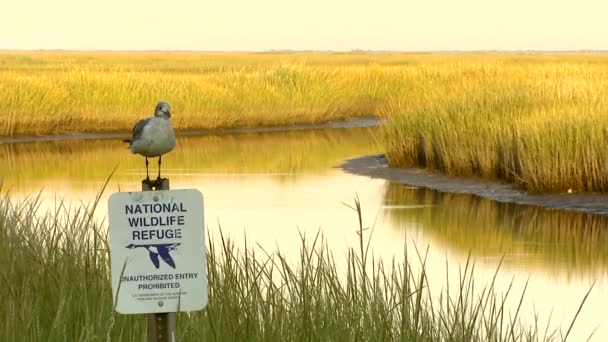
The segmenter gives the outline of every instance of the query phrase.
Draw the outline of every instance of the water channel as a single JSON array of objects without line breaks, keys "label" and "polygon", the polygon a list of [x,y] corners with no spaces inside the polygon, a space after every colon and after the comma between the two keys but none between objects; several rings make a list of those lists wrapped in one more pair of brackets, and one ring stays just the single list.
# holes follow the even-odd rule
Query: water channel
[{"label": "water channel", "polygon": [[[347,158],[382,152],[382,148],[374,137],[374,128],[350,128],[283,132],[247,133],[178,138],[178,148],[163,158],[163,175],[171,179],[171,188],[196,188],[203,192],[205,200],[205,217],[207,228],[216,237],[220,224],[224,234],[242,242],[245,233],[250,245],[252,241],[269,250],[276,248],[297,257],[301,233],[313,235],[320,229],[337,261],[346,254],[348,248],[357,246],[357,215],[342,203],[351,203],[356,195],[362,203],[365,226],[375,226],[371,244],[374,254],[387,260],[403,258],[404,246],[411,252],[414,246],[423,252],[428,248],[427,274],[437,293],[446,283],[446,276],[457,275],[458,267],[464,265],[470,254],[475,263],[475,281],[481,286],[491,280],[501,259],[505,258],[498,276],[499,290],[505,290],[514,278],[514,293],[520,293],[529,278],[529,283],[522,309],[523,317],[531,320],[536,309],[541,327],[552,312],[551,325],[566,330],[584,295],[595,281],[595,286],[571,334],[574,341],[584,340],[599,325],[592,340],[608,341],[608,319],[603,311],[608,305],[608,216],[502,203],[466,194],[450,194],[347,173],[337,167]],[[42,210],[61,200],[77,204],[92,202],[112,169],[117,167],[96,213],[97,220],[105,220],[107,198],[113,191],[138,190],[145,171],[143,158],[129,153],[119,139],[8,143],[0,144],[0,176],[3,180],[2,191],[9,190],[16,199],[42,191],[43,203]]]}]

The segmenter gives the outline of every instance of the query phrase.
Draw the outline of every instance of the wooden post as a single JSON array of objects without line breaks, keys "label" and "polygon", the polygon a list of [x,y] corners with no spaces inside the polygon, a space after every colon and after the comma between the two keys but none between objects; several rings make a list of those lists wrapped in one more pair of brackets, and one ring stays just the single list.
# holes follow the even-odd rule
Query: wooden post
[{"label": "wooden post", "polygon": [[[177,342],[176,333],[176,312],[170,312],[168,313],[163,313],[147,314],[147,342]],[[163,177],[162,179],[154,181],[148,179],[142,180],[142,191],[169,190],[169,179]]]}]

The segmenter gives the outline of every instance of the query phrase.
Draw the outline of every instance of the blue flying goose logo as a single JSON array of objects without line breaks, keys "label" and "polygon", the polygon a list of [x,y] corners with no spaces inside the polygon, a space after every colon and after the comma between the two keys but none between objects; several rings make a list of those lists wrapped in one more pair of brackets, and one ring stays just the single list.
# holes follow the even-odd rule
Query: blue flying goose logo
[{"label": "blue flying goose logo", "polygon": [[156,268],[158,269],[160,265],[160,261],[159,256],[164,262],[170,266],[175,269],[176,266],[174,261],[170,254],[171,251],[176,250],[181,243],[169,243],[167,244],[131,244],[126,246],[126,248],[133,249],[141,247],[146,249],[149,253],[150,259]]}]

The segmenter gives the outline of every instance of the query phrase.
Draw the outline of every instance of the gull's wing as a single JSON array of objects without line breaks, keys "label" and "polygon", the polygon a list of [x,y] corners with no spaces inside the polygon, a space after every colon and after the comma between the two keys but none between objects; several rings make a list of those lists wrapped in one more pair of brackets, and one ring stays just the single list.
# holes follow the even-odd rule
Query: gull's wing
[{"label": "gull's wing", "polygon": [[143,119],[137,122],[134,126],[132,130],[132,137],[130,141],[131,144],[135,141],[141,137],[144,128],[152,118],[153,117],[148,117],[150,118]]}]

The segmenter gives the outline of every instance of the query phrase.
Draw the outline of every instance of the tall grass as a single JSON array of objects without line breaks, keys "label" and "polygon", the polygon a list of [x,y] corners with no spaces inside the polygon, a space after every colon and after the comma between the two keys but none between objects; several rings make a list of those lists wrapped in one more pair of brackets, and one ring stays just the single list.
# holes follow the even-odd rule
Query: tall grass
[{"label": "tall grass", "polygon": [[406,96],[395,100],[386,109],[394,118],[385,131],[387,154],[392,166],[421,166],[439,170],[452,175],[479,176],[506,180],[532,192],[608,191],[608,142],[604,131],[608,126],[608,61],[607,56],[598,54],[592,59],[565,58],[561,60],[543,60],[541,56],[534,60],[494,60],[489,58],[478,63],[467,63],[446,68],[431,66],[423,68],[434,76],[426,81],[433,82],[436,86],[424,86],[424,100],[414,102]]},{"label": "tall grass", "polygon": [[608,191],[608,174],[605,129],[608,125],[608,54],[221,54],[169,53],[1,52],[0,57],[0,86],[3,101],[0,107],[0,136],[86,132],[129,131],[136,120],[150,113],[157,100],[166,99],[174,106],[174,126],[179,130],[312,123],[372,115],[393,118],[384,133],[387,154],[392,166],[423,166],[456,175],[476,175],[505,180],[531,192]]},{"label": "tall grass", "polygon": [[[370,73],[366,64],[354,64],[341,58],[331,58],[325,63],[314,55],[206,54],[183,53],[35,53],[5,52],[0,54],[0,88],[3,94],[3,104],[0,109],[0,136],[86,132],[129,131],[137,119],[151,114],[157,100],[164,99],[172,103],[174,115],[172,119],[176,128],[181,130],[272,125],[319,122],[372,115],[385,88],[385,83]],[[335,62],[345,60],[344,66]]]},{"label": "tall grass", "polygon": [[[247,244],[241,250],[229,239],[220,234],[219,242],[212,239],[208,247],[209,304],[204,311],[178,314],[178,328],[180,341],[215,340],[277,341],[298,340],[331,341],[378,341],[382,340],[419,341],[533,341],[567,337],[569,332],[543,331],[533,321],[529,327],[520,320],[518,307],[514,312],[508,311],[505,303],[514,294],[498,292],[493,281],[481,289],[473,280],[474,263],[470,261],[462,267],[456,287],[448,283],[443,292],[431,295],[425,270],[425,256],[420,254],[411,259],[408,253],[387,263],[377,260],[367,247],[370,231],[361,224],[356,230],[361,244],[349,252],[343,263],[337,262],[320,234],[313,237],[302,236],[302,247],[296,262],[279,250],[268,252]],[[131,341],[144,339],[144,317],[117,315],[112,309],[107,240],[102,226],[91,219],[95,205],[69,208],[59,201],[54,211],[38,213],[39,199],[35,196],[21,202],[13,202],[7,194],[0,196],[0,297],[0,341],[68,340],[97,341]],[[353,207],[360,216],[360,204],[357,199]]]}]

